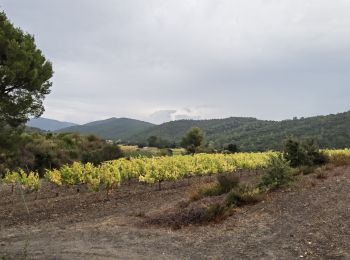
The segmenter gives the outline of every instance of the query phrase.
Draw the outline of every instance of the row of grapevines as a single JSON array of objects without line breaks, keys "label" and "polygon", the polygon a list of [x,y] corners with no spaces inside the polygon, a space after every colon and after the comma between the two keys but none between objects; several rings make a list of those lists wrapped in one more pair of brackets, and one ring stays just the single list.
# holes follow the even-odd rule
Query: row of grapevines
[{"label": "row of grapevines", "polygon": [[30,191],[36,191],[40,189],[41,185],[39,174],[36,172],[31,172],[28,174],[24,171],[20,169],[19,171],[7,172],[4,177],[2,181],[6,184],[12,185],[12,191],[14,186],[14,185],[19,184],[27,190]]},{"label": "row of grapevines", "polygon": [[342,165],[347,164],[350,160],[350,149],[344,149],[340,150],[324,150],[323,152],[327,155],[331,162],[337,165]]},{"label": "row of grapevines", "polygon": [[227,154],[210,154],[180,155],[168,157],[138,158],[122,159],[106,162],[101,165],[96,167],[89,163],[83,164],[77,162],[70,166],[65,166],[58,170],[48,170],[45,176],[47,180],[58,185],[70,185],[87,184],[90,190],[96,191],[103,189],[110,189],[119,185],[122,181],[126,181],[137,177],[141,182],[152,183],[180,179],[186,177],[197,175],[205,175],[221,173],[233,172],[239,169],[243,169],[254,170],[266,167],[270,157],[278,153],[273,152],[268,152],[264,153],[249,153]]},{"label": "row of grapevines", "polygon": [[336,150],[330,149],[326,149],[328,150],[323,150],[323,152],[327,155],[331,157],[333,156],[342,155],[350,157],[350,149],[340,149]]},{"label": "row of grapevines", "polygon": [[[175,180],[191,176],[233,172],[240,169],[253,170],[264,168],[268,165],[270,156],[277,156],[279,152],[264,152],[262,153],[213,154],[178,155],[169,157],[138,158],[120,159],[103,163],[99,166],[95,166],[90,163],[84,164],[76,162],[71,165],[66,165],[57,170],[47,170],[45,176],[48,181],[59,186],[64,185],[68,186],[75,185],[86,184],[91,191],[109,190],[119,185],[122,181],[126,181],[135,178],[142,182],[151,183]],[[22,170],[15,172],[8,172],[3,179],[4,183],[12,184],[19,183],[29,190],[38,190],[40,187],[39,175],[35,172],[31,172],[27,174]],[[342,150],[324,150],[323,152],[331,158],[331,161],[342,157],[350,158],[350,149]]]},{"label": "row of grapevines", "polygon": [[50,182],[55,184],[59,186],[64,185],[70,186],[71,185],[76,185],[87,184],[88,188],[92,191],[107,190],[107,191],[119,185],[121,181],[120,171],[114,167],[109,163],[105,163],[99,166],[95,166],[91,163],[83,164],[79,162],[75,162],[70,166],[66,165],[60,168],[60,170],[55,169],[46,171],[45,178]]}]

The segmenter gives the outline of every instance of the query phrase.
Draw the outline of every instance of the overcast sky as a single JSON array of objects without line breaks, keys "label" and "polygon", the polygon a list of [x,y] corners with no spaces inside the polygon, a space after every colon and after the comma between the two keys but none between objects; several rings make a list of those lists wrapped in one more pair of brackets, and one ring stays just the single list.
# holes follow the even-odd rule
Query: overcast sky
[{"label": "overcast sky", "polygon": [[35,36],[37,44],[54,66],[53,90],[45,102],[45,117],[81,123],[111,117],[130,117],[158,123],[181,118],[220,118],[232,116],[251,116],[263,119],[282,119],[348,111],[350,106],[350,0],[157,0],[0,0],[0,5],[14,24]]}]

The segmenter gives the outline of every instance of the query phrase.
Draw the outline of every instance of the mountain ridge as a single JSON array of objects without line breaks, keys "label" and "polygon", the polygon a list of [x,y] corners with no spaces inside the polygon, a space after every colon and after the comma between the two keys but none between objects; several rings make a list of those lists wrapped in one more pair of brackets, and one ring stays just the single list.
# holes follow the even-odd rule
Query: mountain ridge
[{"label": "mountain ridge", "polygon": [[84,134],[94,134],[99,137],[104,139],[121,140],[127,139],[128,136],[136,134],[139,132],[144,130],[149,127],[154,125],[151,123],[139,120],[122,117],[120,118],[113,117],[107,119],[95,121],[84,124],[61,129],[56,132],[76,132]]},{"label": "mountain ridge", "polygon": [[182,137],[190,128],[195,126],[199,127],[204,131],[207,142],[216,147],[222,147],[230,143],[234,143],[238,145],[242,151],[253,151],[278,150],[282,148],[283,141],[288,137],[303,138],[312,138],[317,139],[321,147],[326,148],[339,148],[350,147],[350,111],[342,113],[301,118],[288,119],[279,121],[269,120],[262,120],[252,117],[233,117],[218,119],[211,119],[197,120],[185,119],[167,122],[157,125],[139,120],[124,118],[112,118],[91,122],[84,125],[75,126],[58,130],[57,132],[77,132],[85,134],[94,134],[102,138],[107,139],[118,140],[124,143],[147,144],[147,139],[151,136],[156,136],[170,143],[180,143]]},{"label": "mountain ridge", "polygon": [[46,131],[56,131],[60,129],[77,125],[77,124],[71,122],[67,122],[54,119],[51,119],[43,117],[38,117],[40,118],[33,118],[28,121],[26,125],[26,126],[40,129]]},{"label": "mountain ridge", "polygon": [[242,151],[253,151],[276,150],[282,149],[283,142],[287,137],[304,138],[311,138],[316,139],[322,148],[341,148],[350,147],[350,111],[342,113],[296,119],[289,119],[280,121],[266,120],[261,120],[250,117],[232,117],[224,119],[200,120],[185,120],[173,121],[149,128],[142,132],[129,138],[131,142],[139,143],[146,142],[149,136],[156,136],[172,143],[179,143],[183,135],[192,127],[198,126],[204,131],[207,141],[212,143],[215,147],[221,147],[233,142],[238,145]]}]

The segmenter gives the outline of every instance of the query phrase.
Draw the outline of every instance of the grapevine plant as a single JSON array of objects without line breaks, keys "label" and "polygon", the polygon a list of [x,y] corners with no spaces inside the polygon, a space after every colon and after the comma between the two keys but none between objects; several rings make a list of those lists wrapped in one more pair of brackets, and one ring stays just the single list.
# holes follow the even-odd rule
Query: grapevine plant
[{"label": "grapevine plant", "polygon": [[[178,155],[166,157],[157,157],[147,158],[143,157],[113,160],[105,162],[98,166],[88,163],[84,164],[79,162],[64,166],[59,169],[46,170],[45,176],[46,180],[58,186],[86,185],[90,191],[96,192],[104,190],[108,193],[111,190],[117,187],[122,183],[134,179],[150,184],[159,183],[166,181],[172,181],[193,176],[199,176],[223,173],[231,173],[240,170],[255,170],[267,168],[271,157],[279,156],[280,152],[262,152],[260,153],[213,154]],[[19,183],[28,190],[32,191],[40,189],[40,182],[38,173],[34,172],[26,173],[22,170],[6,173],[3,182],[13,186],[17,183]],[[326,150],[324,151],[331,159],[341,155],[350,159],[350,149],[343,150]]]}]

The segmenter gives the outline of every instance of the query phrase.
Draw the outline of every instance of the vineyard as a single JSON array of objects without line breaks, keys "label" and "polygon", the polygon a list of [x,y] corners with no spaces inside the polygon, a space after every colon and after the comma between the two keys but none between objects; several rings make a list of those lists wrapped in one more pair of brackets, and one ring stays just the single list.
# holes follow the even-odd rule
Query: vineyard
[{"label": "vineyard", "polygon": [[[141,182],[150,184],[159,183],[163,181],[174,181],[184,178],[222,173],[231,173],[240,170],[258,170],[267,167],[271,157],[281,154],[277,152],[265,152],[263,153],[247,153],[225,154],[209,154],[179,155],[166,157],[138,158],[126,158],[105,162],[97,167],[90,163],[84,164],[76,162],[71,165],[66,165],[58,169],[46,170],[45,179],[49,182],[59,186],[87,185],[88,189],[95,192],[103,190],[109,191],[132,179],[137,179]],[[12,186],[19,184],[28,191],[36,191],[40,189],[41,185],[41,181],[38,173],[34,172],[27,173],[20,169],[19,171],[6,173],[1,182]],[[343,150],[325,150],[324,153],[329,157],[330,161],[336,162],[343,159],[346,160],[350,157],[350,149]]]}]

